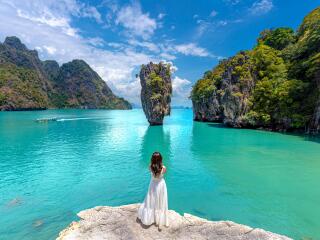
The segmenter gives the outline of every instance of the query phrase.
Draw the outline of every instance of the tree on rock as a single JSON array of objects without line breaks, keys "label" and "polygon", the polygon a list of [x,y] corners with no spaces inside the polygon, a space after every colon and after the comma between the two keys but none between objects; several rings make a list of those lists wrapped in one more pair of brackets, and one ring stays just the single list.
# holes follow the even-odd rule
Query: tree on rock
[{"label": "tree on rock", "polygon": [[166,64],[161,62],[157,64],[150,62],[149,64],[141,66],[140,74],[141,92],[141,100],[143,109],[147,119],[150,125],[162,125],[164,116],[170,115],[171,108],[170,108],[172,89],[171,77],[170,64]]}]

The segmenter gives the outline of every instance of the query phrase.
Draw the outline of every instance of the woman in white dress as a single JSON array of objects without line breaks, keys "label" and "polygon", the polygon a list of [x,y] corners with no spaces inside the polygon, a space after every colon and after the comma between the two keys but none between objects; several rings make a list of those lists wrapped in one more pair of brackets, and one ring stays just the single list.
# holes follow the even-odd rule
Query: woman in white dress
[{"label": "woman in white dress", "polygon": [[151,173],[151,178],[147,195],[146,196],[138,211],[138,217],[144,225],[150,225],[154,223],[161,229],[162,226],[169,226],[168,215],[168,208],[167,189],[165,181],[163,176],[166,171],[166,167],[162,164],[162,157],[159,152],[155,152],[152,154],[150,166],[149,168]]}]

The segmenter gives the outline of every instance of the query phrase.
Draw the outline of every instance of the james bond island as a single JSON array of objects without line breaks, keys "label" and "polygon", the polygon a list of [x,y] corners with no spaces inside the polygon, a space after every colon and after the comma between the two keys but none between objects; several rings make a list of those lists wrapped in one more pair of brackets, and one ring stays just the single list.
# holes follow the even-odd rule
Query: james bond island
[{"label": "james bond island", "polygon": [[141,101],[143,110],[150,125],[162,125],[165,116],[170,115],[171,107],[170,108],[172,89],[170,64],[165,64],[161,62],[158,65],[151,62],[146,65],[142,65],[139,76],[141,84]]}]

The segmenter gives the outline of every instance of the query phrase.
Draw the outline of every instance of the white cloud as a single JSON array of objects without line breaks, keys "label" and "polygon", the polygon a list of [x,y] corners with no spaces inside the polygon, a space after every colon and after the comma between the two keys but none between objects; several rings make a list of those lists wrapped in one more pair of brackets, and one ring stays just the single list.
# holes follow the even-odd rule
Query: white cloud
[{"label": "white cloud", "polygon": [[108,46],[114,48],[122,49],[125,48],[124,44],[115,42],[111,42],[107,43]]},{"label": "white cloud", "polygon": [[221,20],[217,22],[217,26],[226,26],[228,23],[229,22],[225,20]]},{"label": "white cloud", "polygon": [[105,7],[109,9],[112,13],[116,13],[119,9],[118,1],[116,0],[102,0],[101,4],[100,5]]},{"label": "white cloud", "polygon": [[198,18],[197,23],[198,25],[196,29],[195,36],[193,36],[197,39],[198,39],[209,29],[212,24],[212,23],[199,19]]},{"label": "white cloud", "polygon": [[172,74],[176,72],[178,69],[178,67],[174,65],[175,64],[171,61],[163,60],[160,61],[164,64],[170,65],[170,71]]},{"label": "white cloud", "polygon": [[[203,57],[213,57],[206,49],[200,47],[195,43],[187,43],[175,45],[174,41],[166,40],[163,42],[155,43],[150,40],[137,41],[136,38],[125,39],[121,42],[110,42],[98,37],[83,37],[81,29],[73,28],[72,21],[73,17],[83,17],[88,18],[88,11],[83,10],[87,6],[79,5],[75,0],[62,0],[58,1],[52,0],[43,1],[41,0],[25,1],[13,0],[9,1],[5,0],[0,0],[0,36],[1,42],[7,36],[16,35],[30,49],[37,49],[41,59],[52,59],[56,60],[61,64],[76,59],[83,59],[105,80],[115,94],[123,97],[136,104],[140,104],[140,84],[139,79],[135,78],[135,74],[139,72],[140,66],[151,61],[156,62],[162,60],[170,61],[176,58],[175,54],[180,54]],[[186,82],[175,78],[175,96],[183,93],[183,89],[188,87]],[[122,9],[114,7],[114,17],[118,17]],[[149,18],[147,14],[142,14],[141,9],[137,17]],[[151,34],[150,30],[141,30],[142,34]],[[94,18],[94,14],[89,17],[99,22],[100,17]],[[186,102],[186,98],[177,99],[177,101]],[[178,69],[171,63],[173,72]],[[156,25],[151,24],[154,30]],[[125,28],[131,31],[130,28]]]},{"label": "white cloud", "polygon": [[191,105],[190,100],[188,100],[191,91],[192,85],[191,81],[190,81],[186,79],[175,76],[172,80],[172,84],[173,92],[172,99],[173,105]]},{"label": "white cloud", "polygon": [[183,44],[177,45],[174,47],[177,52],[185,55],[198,56],[202,57],[206,57],[210,55],[208,51],[205,49],[201,47],[199,47],[195,44],[193,43],[189,43],[187,44]]},{"label": "white cloud", "polygon": [[227,26],[227,25],[239,23],[243,22],[243,19],[238,19],[232,20],[233,19],[218,20],[214,20],[209,18],[211,17],[208,17],[208,18],[204,20],[202,19],[197,19],[197,24],[198,24],[195,31],[194,38],[196,40],[202,37],[203,35],[204,34],[208,32],[212,32],[218,29],[218,28]]},{"label": "white cloud", "polygon": [[256,0],[258,1],[254,2],[250,9],[250,11],[252,14],[259,15],[268,13],[273,7],[273,3],[272,0]]},{"label": "white cloud", "polygon": [[217,11],[213,10],[212,10],[210,14],[210,17],[214,17],[219,13]]},{"label": "white cloud", "polygon": [[87,7],[83,7],[83,9],[81,13],[81,16],[86,17],[92,18],[96,20],[97,23],[101,23],[103,22],[101,18],[101,15],[95,7],[91,6],[85,6]]},{"label": "white cloud", "polygon": [[54,55],[56,53],[57,49],[56,48],[52,46],[48,46],[44,45],[43,48],[47,51],[49,55]]},{"label": "white cloud", "polygon": [[[140,83],[133,77],[140,65],[150,61],[158,62],[161,59],[149,54],[138,52],[128,47],[119,51],[111,51],[95,47],[103,44],[103,40],[98,38],[85,38],[81,36],[77,30],[71,27],[70,21],[70,13],[61,11],[51,10],[47,8],[46,13],[36,8],[29,10],[28,5],[24,6],[22,1],[17,1],[18,8],[14,1],[9,3],[0,0],[0,39],[4,39],[5,37],[14,35],[18,37],[31,49],[37,48],[42,59],[54,59],[61,63],[67,62],[77,58],[85,60],[107,83],[116,94],[125,97],[131,102],[138,101]],[[64,20],[55,21],[60,18]],[[39,0],[39,4],[44,3]],[[74,31],[74,35],[69,33]]]},{"label": "white cloud", "polygon": [[200,19],[199,19],[195,22],[198,24],[200,24],[204,22],[204,20]]},{"label": "white cloud", "polygon": [[160,54],[161,57],[168,60],[172,60],[176,59],[176,56],[173,55],[169,53],[165,52],[164,52]]},{"label": "white cloud", "polygon": [[[175,44],[169,41],[169,42],[162,43],[156,44],[151,42],[145,41],[140,41],[133,39],[129,39],[128,42],[131,45],[129,46],[138,47],[145,51],[148,51],[155,54],[160,54],[160,58],[161,57],[166,60],[172,60],[176,59],[175,53],[176,54],[182,54],[187,56],[206,57],[215,57],[214,55],[209,53],[209,51],[204,48],[198,46],[194,43],[188,43],[175,45]],[[124,44],[111,43],[107,44],[112,47],[119,48],[124,48]]]},{"label": "white cloud", "polygon": [[143,41],[139,41],[132,39],[131,38],[128,42],[129,44],[133,46],[137,46],[147,49],[152,52],[158,53],[160,51],[159,47],[155,44],[151,42]]},{"label": "white cloud", "polygon": [[240,0],[224,0],[224,2],[230,5],[236,5],[240,3],[242,1]]},{"label": "white cloud", "polygon": [[96,37],[92,38],[89,38],[85,41],[88,41],[86,42],[93,46],[99,47],[103,47],[105,44],[105,42],[102,38]]},{"label": "white cloud", "polygon": [[193,17],[193,19],[196,19],[200,16],[198,14],[194,14]]},{"label": "white cloud", "polygon": [[167,15],[163,13],[159,13],[158,15],[158,19],[162,20],[160,19],[162,19]]},{"label": "white cloud", "polygon": [[17,13],[18,17],[26,19],[39,24],[42,24],[50,26],[50,27],[59,28],[65,33],[71,36],[75,36],[77,31],[76,29],[72,28],[69,24],[69,19],[65,17],[59,16],[54,16],[49,10],[45,9],[43,9],[41,13],[38,15],[31,15],[27,12],[18,8],[17,7],[16,15]]},{"label": "white cloud", "polygon": [[121,8],[117,14],[116,21],[115,21],[117,25],[121,25],[128,30],[130,35],[141,37],[144,39],[149,39],[153,34],[157,27],[157,23],[154,19],[150,18],[148,13],[144,14],[143,12],[142,14],[141,6],[137,3],[132,4],[134,5],[129,5],[122,8]]}]

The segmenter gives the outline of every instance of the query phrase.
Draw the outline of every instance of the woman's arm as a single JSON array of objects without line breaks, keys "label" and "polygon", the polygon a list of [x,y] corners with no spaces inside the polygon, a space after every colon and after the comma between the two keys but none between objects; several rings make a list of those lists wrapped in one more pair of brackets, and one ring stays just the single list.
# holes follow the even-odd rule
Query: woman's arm
[{"label": "woman's arm", "polygon": [[166,167],[164,165],[162,168],[162,173],[165,174],[166,172]]}]

